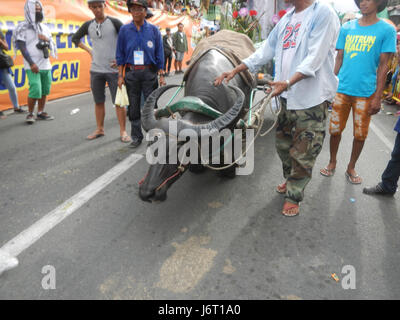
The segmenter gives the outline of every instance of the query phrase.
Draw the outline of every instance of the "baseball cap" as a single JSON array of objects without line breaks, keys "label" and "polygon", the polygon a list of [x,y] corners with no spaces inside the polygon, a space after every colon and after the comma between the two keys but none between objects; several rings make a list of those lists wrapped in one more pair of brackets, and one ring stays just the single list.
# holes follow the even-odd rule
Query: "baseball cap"
[{"label": "baseball cap", "polygon": [[148,8],[148,4],[146,0],[127,0],[127,4],[128,8],[133,5],[138,5],[143,7],[147,9]]}]

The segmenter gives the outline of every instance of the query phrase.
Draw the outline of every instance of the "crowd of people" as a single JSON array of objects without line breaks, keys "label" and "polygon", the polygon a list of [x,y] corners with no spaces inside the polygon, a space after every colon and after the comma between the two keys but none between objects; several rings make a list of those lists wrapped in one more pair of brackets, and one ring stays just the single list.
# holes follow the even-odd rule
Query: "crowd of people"
[{"label": "crowd of people", "polygon": [[[188,51],[188,44],[183,24],[179,23],[177,33],[172,33],[168,27],[163,38],[158,27],[145,21],[149,16],[147,0],[128,0],[127,5],[132,17],[132,22],[125,25],[117,19],[106,15],[104,10],[106,5],[106,0],[87,0],[89,8],[93,13],[95,18],[84,23],[73,35],[72,42],[91,56],[90,84],[95,106],[96,129],[86,137],[90,141],[105,135],[104,123],[105,115],[106,86],[108,85],[113,105],[115,103],[117,88],[126,85],[129,102],[128,110],[123,106],[115,106],[116,113],[120,128],[120,140],[125,143],[131,143],[132,148],[140,145],[143,138],[140,122],[140,108],[147,96],[160,85],[165,85],[164,76],[170,76],[172,60],[174,60],[175,74],[183,73],[182,64],[184,56]],[[7,88],[16,113],[27,113],[26,122],[32,124],[37,120],[53,120],[54,116],[49,115],[44,109],[52,85],[50,55],[57,57],[57,50],[47,26],[43,22],[43,7],[40,0],[27,0],[24,8],[25,12],[25,21],[18,26],[13,33],[12,39],[14,46],[20,50],[24,61],[24,66],[29,80],[28,111],[23,110],[19,105],[11,68],[0,69],[1,81]],[[1,32],[0,45],[3,50],[8,50],[8,45]],[[131,122],[131,133],[129,136],[126,129],[126,115]],[[89,36],[93,47],[88,47],[82,40],[85,36]],[[5,114],[1,111],[0,118],[6,118]],[[38,109],[35,117],[34,110],[37,103]]]}]

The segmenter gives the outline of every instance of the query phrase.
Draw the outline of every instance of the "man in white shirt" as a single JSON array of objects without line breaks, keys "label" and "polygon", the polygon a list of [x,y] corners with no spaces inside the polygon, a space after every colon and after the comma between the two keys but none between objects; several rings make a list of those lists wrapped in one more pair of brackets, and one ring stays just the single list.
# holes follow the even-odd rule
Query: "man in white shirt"
[{"label": "man in white shirt", "polygon": [[38,102],[38,111],[36,119],[41,120],[52,120],[55,118],[47,114],[44,110],[46,99],[50,91],[52,80],[52,76],[51,72],[52,66],[49,58],[49,54],[56,58],[56,47],[49,29],[46,25],[41,23],[44,19],[43,10],[43,6],[39,0],[27,0],[24,8],[25,14],[25,21],[17,26],[13,34],[13,38],[14,48],[18,48],[21,52],[24,58],[24,66],[29,80],[28,113],[26,121],[29,124],[35,123],[35,119],[33,113],[36,102]]},{"label": "man in white shirt", "polygon": [[325,135],[327,101],[334,98],[338,83],[334,73],[335,44],[339,33],[340,23],[336,13],[330,6],[314,0],[284,0],[288,4],[293,4],[294,8],[287,13],[274,28],[261,48],[230,72],[224,73],[215,80],[215,85],[220,85],[225,78],[227,82],[238,73],[248,69],[253,73],[270,60],[275,57],[275,82],[270,83],[273,89],[273,96],[280,96],[282,110],[279,116],[276,134],[276,148],[282,162],[285,181],[277,187],[276,191],[285,195],[285,202],[281,213],[286,216],[296,216],[299,212],[299,203],[303,200],[305,187],[311,179],[312,170],[316,159],[321,150]]}]

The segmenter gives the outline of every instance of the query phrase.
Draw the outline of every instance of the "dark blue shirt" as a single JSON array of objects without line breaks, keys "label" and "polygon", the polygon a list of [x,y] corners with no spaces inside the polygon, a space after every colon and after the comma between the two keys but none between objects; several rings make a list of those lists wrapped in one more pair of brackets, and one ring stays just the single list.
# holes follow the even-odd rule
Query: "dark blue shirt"
[{"label": "dark blue shirt", "polygon": [[399,119],[398,118],[397,122],[395,126],[395,129],[393,129],[399,133],[400,133],[400,116]]},{"label": "dark blue shirt", "polygon": [[132,22],[121,27],[118,36],[116,56],[117,65],[129,64],[134,65],[134,51],[144,51],[144,64],[149,65],[151,64],[156,66],[158,70],[163,69],[164,65],[164,53],[161,33],[156,26],[144,21],[144,25],[140,27],[140,31],[138,31],[134,23]]}]

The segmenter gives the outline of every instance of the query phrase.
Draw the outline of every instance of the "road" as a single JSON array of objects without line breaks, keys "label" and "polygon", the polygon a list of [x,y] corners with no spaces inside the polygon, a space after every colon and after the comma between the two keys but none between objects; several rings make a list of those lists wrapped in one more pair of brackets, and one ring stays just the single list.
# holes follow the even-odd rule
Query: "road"
[{"label": "road", "polygon": [[[0,248],[10,248],[22,242],[26,245],[16,249],[19,266],[0,275],[0,299],[270,299],[400,299],[400,251],[400,214],[398,196],[383,199],[364,195],[361,188],[377,182],[390,157],[390,147],[395,138],[394,125],[397,118],[385,112],[396,111],[396,107],[386,106],[384,111],[373,117],[373,125],[357,168],[365,182],[360,186],[350,185],[344,175],[352,144],[352,125],[350,121],[343,137],[338,156],[339,161],[335,176],[331,178],[322,177],[318,172],[329,160],[329,142],[326,138],[298,217],[288,218],[280,214],[284,198],[275,192],[276,185],[282,182],[281,164],[275,151],[273,134],[258,138],[255,144],[255,168],[251,175],[226,179],[211,171],[198,175],[188,172],[169,190],[167,202],[158,203],[142,202],[138,197],[138,183],[147,171],[145,143],[135,150],[119,141],[119,127],[108,95],[104,137],[91,141],[84,140],[95,126],[92,96],[88,93],[47,103],[47,111],[56,117],[55,121],[40,122],[30,125],[25,124],[23,115],[11,115],[0,123]],[[69,214],[52,225],[48,220],[37,230],[32,228],[41,218],[70,210]],[[49,274],[45,266],[51,266],[55,288],[47,290],[41,285]],[[344,266],[351,266],[355,289],[344,289],[347,272]],[[167,83],[180,83],[180,76],[167,77]],[[265,127],[272,124],[272,118],[267,116]],[[49,227],[39,239],[34,238],[45,228]],[[330,276],[335,272],[339,278],[338,283]],[[76,107],[81,111],[73,115],[69,114]]]}]

